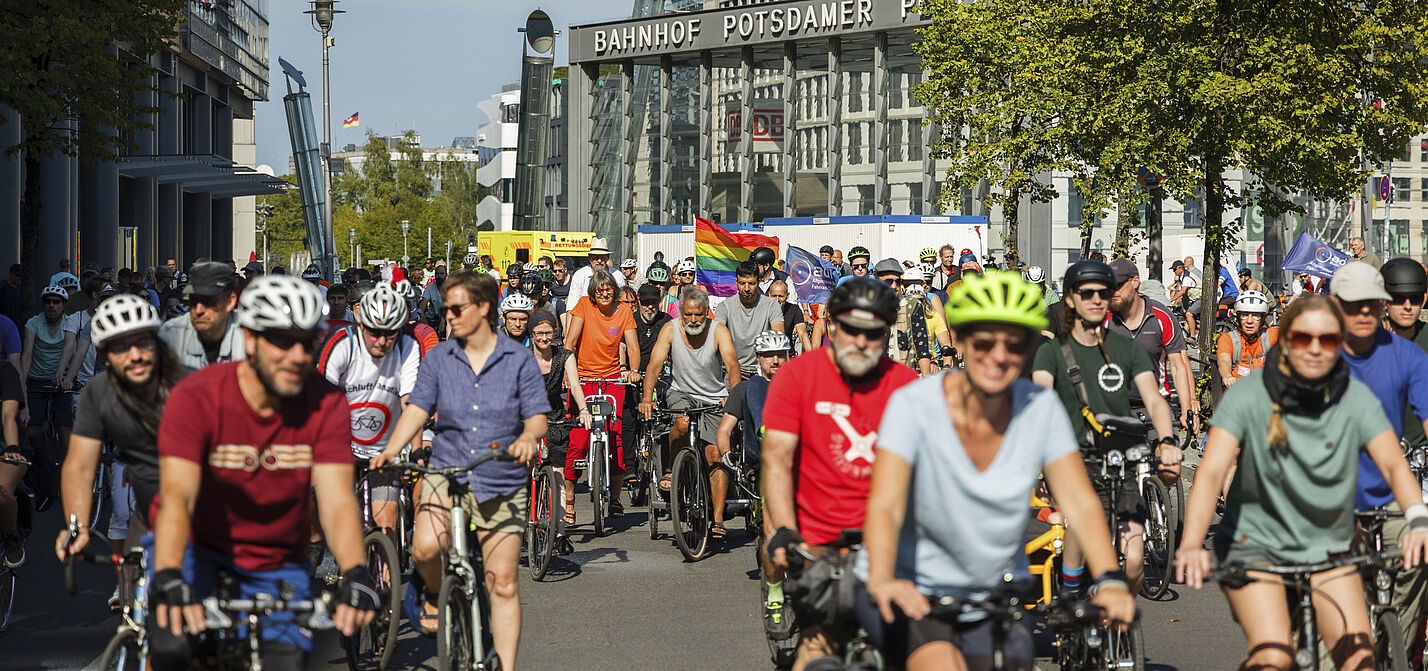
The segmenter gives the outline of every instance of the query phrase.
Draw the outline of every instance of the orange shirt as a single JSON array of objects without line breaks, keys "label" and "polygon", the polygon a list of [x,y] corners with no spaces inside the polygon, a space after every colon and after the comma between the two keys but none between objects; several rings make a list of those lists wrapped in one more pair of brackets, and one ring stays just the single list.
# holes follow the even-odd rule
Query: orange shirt
[{"label": "orange shirt", "polygon": [[636,324],[631,310],[627,304],[619,304],[613,314],[607,316],[600,311],[588,296],[582,297],[571,313],[583,320],[581,335],[576,353],[577,371],[581,378],[612,378],[620,375],[619,356],[619,346],[625,331],[636,329]]},{"label": "orange shirt", "polygon": [[[1262,368],[1265,364],[1265,355],[1267,348],[1274,346],[1277,341],[1278,327],[1271,327],[1253,342],[1247,341],[1241,333],[1241,348],[1238,361],[1232,361],[1231,376],[1236,379],[1243,378],[1254,370]],[[1234,357],[1233,340],[1229,333],[1219,334],[1217,341],[1217,352],[1230,352]]]}]

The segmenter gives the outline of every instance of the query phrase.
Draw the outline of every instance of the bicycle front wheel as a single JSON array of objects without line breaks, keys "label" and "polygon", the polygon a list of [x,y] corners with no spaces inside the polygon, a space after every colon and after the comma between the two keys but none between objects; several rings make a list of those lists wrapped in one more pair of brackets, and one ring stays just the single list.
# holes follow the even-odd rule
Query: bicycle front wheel
[{"label": "bicycle front wheel", "polygon": [[141,668],[143,657],[140,648],[138,634],[134,629],[125,626],[120,628],[101,654],[98,669],[102,671],[136,671]]},{"label": "bicycle front wheel", "polygon": [[1127,669],[1131,671],[1145,671],[1144,642],[1140,622],[1136,621],[1129,624],[1123,632],[1114,627],[1103,630],[1103,646],[1101,650],[1103,657],[1103,663],[1100,668],[1107,669]]},{"label": "bicycle front wheel", "polygon": [[1408,657],[1403,629],[1397,613],[1391,610],[1386,610],[1378,615],[1375,625],[1375,648],[1376,668],[1382,671],[1409,671]]},{"label": "bicycle front wheel", "polygon": [[16,578],[13,569],[0,569],[0,632],[5,631],[8,625],[12,610],[16,585]]},{"label": "bicycle front wheel", "polygon": [[1140,587],[1140,594],[1148,598],[1158,600],[1165,596],[1173,579],[1172,562],[1176,539],[1176,529],[1173,523],[1169,492],[1163,483],[1155,477],[1144,479],[1144,498],[1147,508],[1144,535],[1144,578]]},{"label": "bicycle front wheel", "polygon": [[477,650],[477,642],[472,624],[474,603],[467,595],[461,578],[455,575],[446,575],[443,579],[439,593],[438,604],[439,611],[437,639],[438,649],[436,662],[438,671],[471,671],[480,657]]},{"label": "bicycle front wheel", "polygon": [[708,484],[703,475],[700,456],[690,449],[680,450],[674,460],[671,479],[670,506],[673,531],[677,546],[685,558],[690,561],[697,561],[705,556],[708,545],[709,517],[710,512]]},{"label": "bicycle front wheel", "polygon": [[346,653],[349,669],[356,671],[374,666],[382,671],[387,670],[396,649],[400,619],[398,609],[402,599],[402,586],[400,560],[395,544],[384,531],[378,529],[370,532],[364,537],[364,544],[367,567],[376,583],[377,591],[382,601],[376,615],[370,624],[354,633],[352,637],[343,637],[343,647]]},{"label": "bicycle front wheel", "polygon": [[597,537],[605,534],[605,505],[608,498],[608,456],[605,441],[601,439],[591,441],[587,457],[590,493],[594,511],[593,525]]},{"label": "bicycle front wheel", "polygon": [[556,511],[562,509],[559,503],[560,491],[560,484],[553,467],[548,466],[539,470],[534,480],[534,488],[531,493],[531,518],[527,528],[527,560],[531,578],[541,582],[547,573],[554,551],[557,526]]}]

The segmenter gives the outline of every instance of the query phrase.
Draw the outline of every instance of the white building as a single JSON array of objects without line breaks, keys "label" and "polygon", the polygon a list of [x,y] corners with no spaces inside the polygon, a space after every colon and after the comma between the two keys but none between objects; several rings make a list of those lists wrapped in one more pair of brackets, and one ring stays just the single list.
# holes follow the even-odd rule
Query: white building
[{"label": "white building", "polygon": [[518,84],[510,84],[503,87],[503,91],[477,103],[477,109],[487,118],[487,123],[479,128],[476,135],[476,151],[480,158],[477,178],[480,183],[491,188],[492,194],[477,205],[477,221],[483,225],[488,221],[493,224],[493,230],[510,231],[514,222],[513,186],[516,170],[516,153],[520,108],[520,92]]}]

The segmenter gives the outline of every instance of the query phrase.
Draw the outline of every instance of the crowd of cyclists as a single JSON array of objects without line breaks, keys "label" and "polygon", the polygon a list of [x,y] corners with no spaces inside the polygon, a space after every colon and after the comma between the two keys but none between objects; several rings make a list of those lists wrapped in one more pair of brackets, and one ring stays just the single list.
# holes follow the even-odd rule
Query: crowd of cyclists
[{"label": "crowd of cyclists", "polygon": [[[1423,660],[1428,522],[1422,474],[1411,469],[1404,448],[1428,445],[1428,340],[1422,313],[1428,274],[1416,260],[1351,261],[1314,287],[1276,298],[1245,272],[1207,285],[1190,259],[1174,262],[1169,290],[1145,279],[1127,259],[1078,261],[1055,283],[1040,266],[997,269],[968,250],[926,247],[916,260],[874,259],[865,247],[819,252],[840,276],[825,304],[801,300],[772,248],[758,248],[736,269],[736,292],[724,298],[698,281],[694,259],[614,266],[603,240],[595,239],[584,265],[547,257],[499,270],[473,252],[454,273],[430,258],[423,267],[353,268],[328,284],[313,265],[299,274],[200,259],[182,273],[174,261],[144,273],[88,268],[78,278],[62,266],[40,293],[42,311],[21,322],[0,314],[0,387],[5,461],[0,461],[0,561],[13,569],[26,561],[16,493],[28,488],[42,512],[55,498],[69,524],[54,542],[57,557],[68,562],[91,545],[96,490],[115,502],[101,525],[115,555],[140,546],[147,557],[148,654],[155,669],[185,668],[206,628],[203,603],[225,574],[244,598],[292,587],[289,598],[309,599],[316,568],[329,555],[336,566],[333,624],[351,637],[392,604],[391,578],[364,558],[364,523],[386,531],[411,563],[404,614],[414,630],[434,636],[443,625],[438,595],[450,550],[452,510],[465,511],[484,569],[491,643],[501,669],[514,669],[522,624],[518,572],[532,509],[531,466],[549,462],[560,475],[556,553],[570,553],[579,482],[592,467],[592,435],[608,436],[609,518],[644,499],[654,524],[654,495],[639,492],[645,432],[662,426],[655,449],[700,454],[711,541],[724,540],[733,461],[756,463],[759,501],[744,530],[758,541],[763,623],[777,662],[797,670],[844,668],[850,644],[863,640],[883,669],[1031,669],[1037,650],[1030,621],[966,609],[950,614],[938,603],[984,598],[1028,571],[1027,534],[1033,499],[1049,501],[1067,533],[1052,583],[1057,602],[1092,607],[1096,624],[1114,631],[1133,623],[1146,572],[1147,504],[1138,480],[1113,473],[1121,458],[1139,454],[1166,485],[1180,481],[1187,437],[1205,436],[1173,563],[1180,582],[1198,588],[1224,566],[1244,565],[1248,581],[1220,584],[1247,638],[1245,669],[1288,669],[1296,666],[1296,619],[1283,582],[1254,567],[1313,564],[1361,553],[1355,511],[1379,510],[1384,547],[1397,563],[1391,592],[1407,654]],[[1326,668],[1388,668],[1359,573],[1348,565],[1311,576]],[[303,668],[313,637],[290,612],[263,616],[264,661],[271,668]],[[1228,316],[1213,353],[1193,351],[1194,317],[1202,300],[1215,300]],[[403,478],[401,464],[464,468],[494,450],[507,454],[459,474]],[[133,576],[122,575],[110,607],[131,607]],[[102,458],[111,451],[123,469],[95,487]],[[414,504],[410,539],[400,534],[403,497]],[[650,492],[672,490],[667,458]],[[1199,377],[1224,396],[1210,409]]]}]

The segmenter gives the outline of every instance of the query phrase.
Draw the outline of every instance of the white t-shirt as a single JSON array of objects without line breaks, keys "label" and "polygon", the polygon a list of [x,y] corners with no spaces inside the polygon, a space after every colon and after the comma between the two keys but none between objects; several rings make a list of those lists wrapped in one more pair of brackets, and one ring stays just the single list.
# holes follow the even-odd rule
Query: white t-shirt
[{"label": "white t-shirt", "polygon": [[358,326],[354,324],[334,332],[324,345],[317,369],[331,382],[342,387],[347,395],[351,412],[352,451],[355,457],[367,459],[377,455],[385,448],[400,415],[403,397],[411,393],[421,360],[419,344],[411,336],[403,334],[389,353],[376,361],[366,349]]},{"label": "white t-shirt", "polygon": [[87,383],[94,375],[96,362],[96,349],[91,340],[92,315],[83,310],[64,317],[64,330],[76,334],[76,347],[81,342],[89,343],[75,378],[76,384],[81,386]]},{"label": "white t-shirt", "polygon": [[[569,294],[565,303],[568,312],[579,303],[579,299],[587,295],[589,282],[593,276],[593,269],[588,265],[577,270],[571,278]],[[619,287],[624,287],[626,283],[623,274],[616,269],[612,269],[607,265],[605,270],[610,273]]]}]

